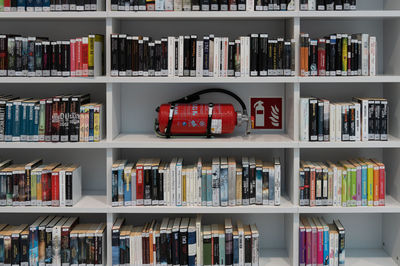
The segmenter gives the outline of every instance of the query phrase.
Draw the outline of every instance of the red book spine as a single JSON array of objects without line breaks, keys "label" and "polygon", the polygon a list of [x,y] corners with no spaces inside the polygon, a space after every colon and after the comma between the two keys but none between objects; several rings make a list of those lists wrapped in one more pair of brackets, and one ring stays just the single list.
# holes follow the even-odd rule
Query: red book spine
[{"label": "red book spine", "polygon": [[306,228],[306,265],[311,265],[312,263],[312,233],[311,228]]},{"label": "red book spine", "polygon": [[44,206],[49,205],[49,202],[51,202],[51,172],[47,172],[47,171],[42,173],[42,205]]},{"label": "red book spine", "polygon": [[324,257],[324,242],[323,233],[324,233],[322,228],[318,228],[318,233],[317,231],[318,236],[317,251],[317,265],[323,265]]},{"label": "red book spine", "polygon": [[379,174],[380,172],[379,179],[380,180],[379,187],[379,206],[385,206],[385,168],[384,164],[380,164],[380,169]]},{"label": "red book spine", "polygon": [[316,202],[315,193],[316,184],[315,179],[315,169],[310,168],[310,206],[315,206]]},{"label": "red book spine", "polygon": [[11,10],[11,0],[4,0],[4,11],[6,12],[10,12]]},{"label": "red book spine", "polygon": [[326,43],[325,39],[319,39],[318,44],[318,76],[325,76],[326,74],[326,56],[325,43]]},{"label": "red book spine", "polygon": [[76,75],[76,63],[75,61],[76,57],[75,53],[76,49],[75,45],[76,41],[75,39],[71,39],[70,42],[70,75],[71,77],[75,77]]},{"label": "red book spine", "polygon": [[88,39],[89,38],[85,37],[83,38],[82,39],[81,51],[82,61],[82,76],[84,77],[88,77],[89,72],[88,71]]},{"label": "red book spine", "polygon": [[143,165],[139,165],[138,167],[137,165],[136,172],[137,177],[136,182],[136,193],[137,205],[143,205]]},{"label": "red book spine", "polygon": [[52,194],[51,192],[52,198],[52,206],[57,207],[60,205],[59,196],[59,172],[52,172],[51,182],[51,186]]},{"label": "red book spine", "polygon": [[314,227],[312,227],[312,259],[312,265],[317,265],[317,258],[318,252],[317,254],[318,247],[317,249],[318,242],[317,229]]},{"label": "red book spine", "polygon": [[76,51],[75,49],[76,55],[76,76],[78,77],[82,76],[82,63],[81,52],[82,40],[83,39],[80,38],[76,39]]}]

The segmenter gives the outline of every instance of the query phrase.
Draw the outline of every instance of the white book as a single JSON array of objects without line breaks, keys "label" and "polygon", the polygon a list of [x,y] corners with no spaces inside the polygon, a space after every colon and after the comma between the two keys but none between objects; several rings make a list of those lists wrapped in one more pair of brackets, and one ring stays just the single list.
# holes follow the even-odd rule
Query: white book
[{"label": "white book", "polygon": [[196,51],[196,77],[202,77],[203,75],[203,41],[197,41],[196,46],[197,46]]},{"label": "white book", "polygon": [[247,36],[245,38],[245,76],[248,77],[250,76],[250,38],[251,37]]},{"label": "white book", "polygon": [[368,141],[368,101],[367,99],[358,99],[358,100],[360,104],[361,114],[361,140],[364,141]]},{"label": "white book", "polygon": [[376,74],[376,54],[377,46],[376,37],[374,36],[370,36],[369,41],[369,75],[371,76],[375,76]]},{"label": "white book", "polygon": [[174,77],[175,75],[175,37],[168,37],[168,77]]},{"label": "white book", "polygon": [[[72,199],[70,199],[66,198],[66,206],[73,206],[81,199],[82,191],[81,167],[82,166],[73,166],[67,169],[66,170],[66,180],[71,179],[72,181]],[[72,175],[72,178],[67,176]],[[67,182],[65,186],[68,186]]]},{"label": "white book", "polygon": [[212,206],[216,207],[220,206],[220,160],[218,157],[216,157],[212,159],[212,199],[213,201]]},{"label": "white book", "polygon": [[176,206],[182,206],[182,170],[183,158],[178,158],[176,165]]},{"label": "white book", "polygon": [[240,37],[240,76],[243,77],[245,76],[245,37]]},{"label": "white book", "polygon": [[[203,66],[203,72],[202,76],[206,76],[205,77],[209,76],[209,68],[204,68],[207,66],[204,63],[204,61],[208,62],[208,67],[209,67],[210,61],[210,38],[208,36],[204,36],[203,41],[203,52],[202,50],[203,60],[202,64]],[[205,53],[206,48],[208,50],[208,54]],[[208,56],[207,57],[207,58],[204,57]]]},{"label": "white book", "polygon": [[164,9],[167,11],[173,11],[174,9],[174,0],[165,0],[165,5]]},{"label": "white book", "polygon": [[214,71],[213,75],[214,77],[218,77],[220,76],[221,58],[220,60],[221,42],[221,38],[217,37],[215,37],[214,40],[214,50],[213,61]]},{"label": "white book", "polygon": [[131,175],[131,187],[132,197],[131,195],[132,201],[132,206],[136,206],[137,204],[136,193],[137,195],[136,188],[136,170],[135,166],[132,170]]},{"label": "white book", "polygon": [[62,226],[66,223],[69,218],[68,217],[64,217],[53,227],[52,238],[52,264],[55,265],[61,265],[61,238]]},{"label": "white book", "polygon": [[170,164],[169,170],[170,188],[171,186],[170,192],[171,190],[170,205],[172,206],[176,206],[176,169],[177,157],[173,158]]},{"label": "white book", "polygon": [[300,121],[300,141],[309,141],[309,98],[301,98],[300,101],[300,111],[299,115]]},{"label": "white book", "polygon": [[155,10],[158,11],[163,11],[164,9],[165,4],[165,0],[155,0]]},{"label": "white book", "polygon": [[202,193],[202,171],[203,169],[202,164],[202,160],[203,159],[199,158],[197,163],[196,180],[196,184],[195,188],[197,188],[196,193],[196,204],[197,206],[201,206],[202,205],[202,201],[201,197]]},{"label": "white book", "polygon": [[236,163],[234,158],[233,157],[229,157],[228,160],[228,183],[229,195],[228,193],[229,201],[229,206],[235,206],[236,204]]},{"label": "white book", "polygon": [[244,265],[245,257],[245,252],[244,247],[245,243],[244,228],[242,223],[239,219],[237,222],[237,223],[239,239],[239,265]]},{"label": "white book", "polygon": [[362,48],[362,52],[361,50],[362,56],[362,63],[361,68],[363,77],[364,76],[368,76],[369,74],[368,68],[369,62],[369,35],[367,34],[361,34],[361,39],[362,45],[361,43]]},{"label": "white book", "polygon": [[335,121],[336,125],[335,126],[335,138],[337,142],[340,142],[342,137],[341,131],[342,125],[341,120],[342,122],[342,110],[343,106],[340,104],[336,104],[336,108]]},{"label": "white book", "polygon": [[361,115],[360,104],[357,102],[353,102],[353,104],[355,108],[355,141],[361,141]]},{"label": "white book", "polygon": [[182,0],[174,0],[174,11],[182,11],[183,7],[183,3]]},{"label": "white book", "polygon": [[65,192],[66,186],[65,181],[66,183],[65,174],[65,168],[61,168],[59,172],[59,191],[60,207],[65,207],[66,205],[66,200],[65,196],[66,196]]},{"label": "white book", "polygon": [[202,231],[201,220],[202,216],[198,214],[196,218],[196,225],[195,223],[196,229],[196,250],[197,248],[196,254],[198,254],[198,256],[196,256],[196,264],[194,265],[202,265],[203,263],[203,255],[202,257],[203,251],[203,236]]},{"label": "white book", "polygon": [[279,158],[275,158],[274,161],[274,168],[275,184],[274,188],[275,190],[274,195],[275,199],[274,200],[274,204],[275,206],[280,205],[281,187],[281,166]]},{"label": "white book", "polygon": [[334,142],[336,139],[336,134],[335,136],[336,131],[335,127],[336,123],[335,119],[336,111],[336,105],[331,103],[330,105],[329,120],[330,126],[329,124],[330,134],[329,138],[330,137],[329,141]]},{"label": "white book", "polygon": [[254,11],[254,4],[255,6],[254,0],[248,0],[246,3],[246,7],[247,11]]},{"label": "white book", "polygon": [[222,46],[223,44],[222,48],[224,52],[224,56],[222,57],[223,67],[223,77],[227,77],[228,75],[228,65],[229,47],[229,39],[226,37],[225,36]]},{"label": "white book", "polygon": [[183,77],[184,75],[184,36],[179,36],[178,41],[178,76]]},{"label": "white book", "polygon": [[308,0],[308,10],[311,11],[315,11],[316,9],[316,0]]}]

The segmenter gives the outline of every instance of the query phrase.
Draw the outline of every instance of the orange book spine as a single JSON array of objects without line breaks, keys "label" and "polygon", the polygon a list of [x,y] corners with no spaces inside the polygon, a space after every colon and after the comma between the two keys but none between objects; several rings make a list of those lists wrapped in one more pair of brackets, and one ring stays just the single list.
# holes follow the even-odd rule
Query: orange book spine
[{"label": "orange book spine", "polygon": [[316,205],[315,190],[316,185],[315,176],[315,168],[310,168],[310,207],[311,207]]}]

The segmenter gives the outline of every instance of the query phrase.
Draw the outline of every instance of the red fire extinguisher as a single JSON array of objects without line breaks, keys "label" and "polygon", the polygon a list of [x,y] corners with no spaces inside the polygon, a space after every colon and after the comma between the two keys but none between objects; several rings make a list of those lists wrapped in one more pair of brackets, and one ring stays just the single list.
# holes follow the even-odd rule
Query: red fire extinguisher
[{"label": "red fire extinguisher", "polygon": [[[235,94],[225,89],[214,88],[210,89],[205,89],[167,104],[163,104],[156,109],[158,116],[155,121],[155,131],[158,136],[169,138],[172,136],[206,136],[209,138],[214,135],[232,133],[236,127],[246,123],[246,134],[249,134],[249,121],[246,106],[242,100]],[[208,93],[221,93],[229,95],[239,102],[242,108],[242,112],[236,111],[232,104],[225,104],[221,103],[215,104],[211,103],[207,104],[192,103],[200,99],[200,95]]]}]

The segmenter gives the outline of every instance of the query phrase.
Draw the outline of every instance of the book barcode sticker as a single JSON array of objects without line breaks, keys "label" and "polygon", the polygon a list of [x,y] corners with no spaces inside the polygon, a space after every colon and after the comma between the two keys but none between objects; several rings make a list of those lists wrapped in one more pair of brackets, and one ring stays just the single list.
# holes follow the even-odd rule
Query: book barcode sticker
[{"label": "book barcode sticker", "polygon": [[222,119],[212,119],[211,126],[211,132],[214,134],[221,134],[222,132]]}]

